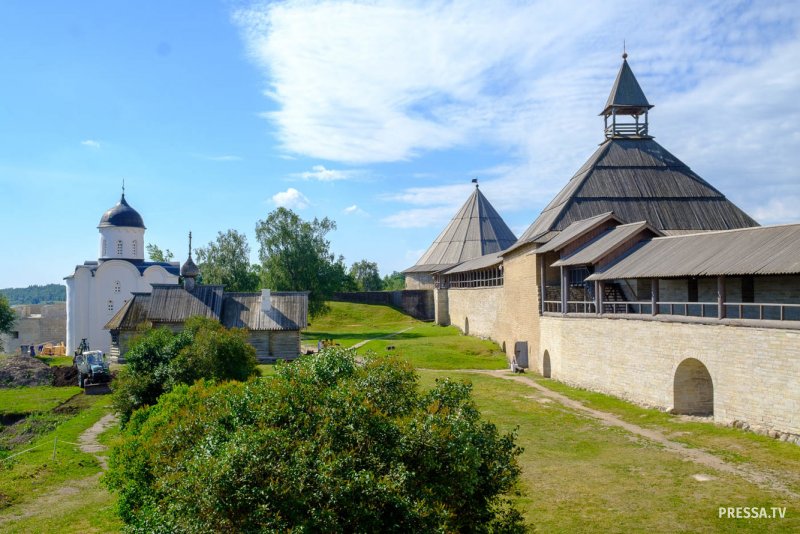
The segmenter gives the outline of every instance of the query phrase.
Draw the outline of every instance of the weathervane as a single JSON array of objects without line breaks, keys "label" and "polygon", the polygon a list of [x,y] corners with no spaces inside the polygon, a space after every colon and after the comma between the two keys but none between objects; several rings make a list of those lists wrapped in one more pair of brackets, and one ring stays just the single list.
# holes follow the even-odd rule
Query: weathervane
[{"label": "weathervane", "polygon": [[473,178],[471,182],[475,184],[476,186],[476,190],[479,187],[478,182],[478,178]]}]

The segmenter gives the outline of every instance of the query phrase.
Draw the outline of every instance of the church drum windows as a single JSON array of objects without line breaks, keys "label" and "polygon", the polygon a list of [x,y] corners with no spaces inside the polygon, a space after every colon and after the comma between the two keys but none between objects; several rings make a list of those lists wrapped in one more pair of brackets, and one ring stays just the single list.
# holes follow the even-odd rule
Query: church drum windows
[{"label": "church drum windows", "polygon": [[118,256],[122,256],[123,252],[123,241],[121,240],[117,240],[116,247],[116,253]]}]

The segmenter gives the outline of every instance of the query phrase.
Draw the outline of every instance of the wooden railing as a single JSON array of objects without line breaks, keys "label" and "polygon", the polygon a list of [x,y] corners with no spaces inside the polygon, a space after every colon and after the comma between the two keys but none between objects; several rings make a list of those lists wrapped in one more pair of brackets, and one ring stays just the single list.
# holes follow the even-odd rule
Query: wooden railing
[{"label": "wooden railing", "polygon": [[[723,303],[724,318],[729,319],[773,320],[778,321],[800,321],[800,304],[758,303]],[[656,315],[663,315],[712,319],[719,319],[719,308],[717,302],[690,302],[658,301],[656,305]],[[603,301],[601,310],[599,314],[620,315],[626,314],[647,317],[653,317],[652,309],[653,303],[649,301]],[[567,301],[567,313],[597,313],[597,304],[592,301]],[[553,313],[562,313],[562,301],[546,300],[543,311]]]},{"label": "wooden railing", "polygon": [[605,132],[607,137],[611,137],[615,135],[621,135],[638,136],[647,134],[647,125],[643,123],[639,124],[627,124],[629,123],[622,124],[618,123],[607,126]]},{"label": "wooden railing", "polygon": [[747,319],[772,320],[778,320],[783,321],[787,320],[800,321],[800,304],[749,303],[724,303],[727,318]]}]

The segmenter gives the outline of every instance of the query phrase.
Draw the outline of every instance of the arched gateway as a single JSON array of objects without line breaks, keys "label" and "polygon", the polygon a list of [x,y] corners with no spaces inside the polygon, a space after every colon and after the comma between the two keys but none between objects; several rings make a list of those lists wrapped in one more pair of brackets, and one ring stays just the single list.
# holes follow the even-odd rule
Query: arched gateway
[{"label": "arched gateway", "polygon": [[674,380],[674,399],[673,404],[675,413],[694,415],[713,415],[714,410],[713,389],[713,383],[709,372],[705,365],[695,358],[688,358],[680,363],[676,370]]}]

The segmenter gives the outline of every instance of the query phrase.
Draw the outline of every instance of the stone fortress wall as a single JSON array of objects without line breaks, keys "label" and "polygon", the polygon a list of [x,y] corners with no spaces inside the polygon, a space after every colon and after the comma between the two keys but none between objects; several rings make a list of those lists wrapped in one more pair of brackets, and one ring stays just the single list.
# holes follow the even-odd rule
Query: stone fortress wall
[{"label": "stone fortress wall", "polygon": [[[437,290],[437,323],[455,325],[469,335],[492,339],[502,346],[510,360],[523,342],[527,348],[529,369],[571,385],[613,395],[639,404],[664,410],[681,409],[686,404],[706,402],[715,422],[745,427],[762,433],[800,442],[800,391],[796,382],[800,374],[800,331],[790,329],[689,323],[664,320],[648,320],[540,315],[538,309],[537,284],[532,263],[536,256],[520,254],[516,260],[523,269],[514,269],[514,258],[507,262],[505,286],[489,288]],[[710,376],[707,382],[692,370],[704,368]]]}]

